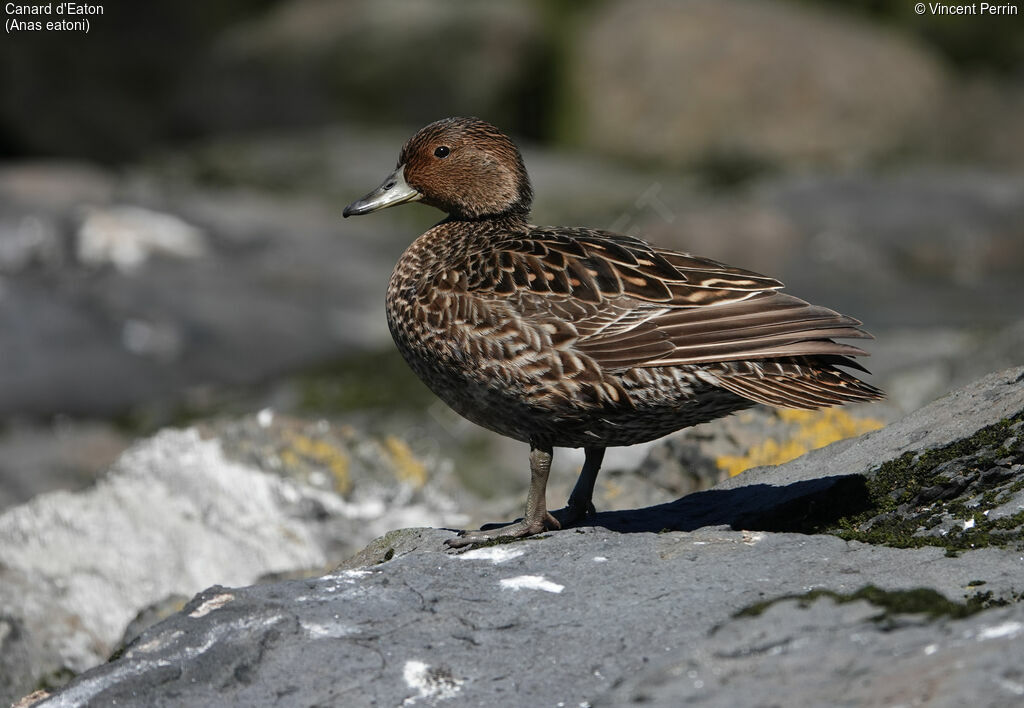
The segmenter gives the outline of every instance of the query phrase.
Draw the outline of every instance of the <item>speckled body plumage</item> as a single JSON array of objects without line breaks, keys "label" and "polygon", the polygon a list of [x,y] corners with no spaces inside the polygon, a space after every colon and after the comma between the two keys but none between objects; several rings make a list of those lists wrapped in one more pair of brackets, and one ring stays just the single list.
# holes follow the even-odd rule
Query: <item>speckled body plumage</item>
[{"label": "speckled body plumage", "polygon": [[507,137],[479,119],[448,119],[425,127],[403,147],[397,169],[380,188],[346,209],[346,216],[416,199],[446,210],[450,216],[415,240],[398,261],[386,293],[388,323],[397,346],[412,369],[441,399],[470,421],[531,445],[533,479],[526,518],[505,532],[471,534],[456,546],[497,537],[528,535],[560,523],[545,510],[544,491],[552,447],[587,447],[588,462],[570,502],[569,522],[585,515],[604,447],[640,443],[759,403],[809,409],[880,397],[882,393],[838,367],[861,369],[850,357],[866,353],[834,339],[866,337],[858,321],[779,292],[782,284],[771,278],[692,255],[661,249],[634,238],[592,229],[531,226],[527,220],[532,192],[519,152]]},{"label": "speckled body plumage", "polygon": [[[703,422],[749,406],[754,403],[701,379],[694,366],[620,369],[608,372],[573,346],[579,333],[546,318],[522,316],[522,312],[540,310],[530,291],[496,292],[494,274],[486,265],[507,247],[516,248],[526,243],[532,227],[516,223],[502,223],[493,233],[461,222],[445,222],[422,235],[404,253],[391,277],[386,300],[388,323],[396,345],[414,372],[446,403],[464,417],[495,432],[528,443],[570,447],[630,445],[655,439],[678,429]],[[572,294],[566,294],[557,305],[572,306]]]},{"label": "speckled body plumage", "polygon": [[[448,405],[473,422],[519,441],[562,447],[634,445],[753,405],[756,401],[725,389],[722,384],[741,377],[800,377],[822,372],[805,358],[787,357],[760,362],[738,361],[662,366],[603,365],[590,352],[639,324],[638,312],[652,318],[666,309],[658,304],[666,294],[636,285],[653,263],[658,251],[637,240],[587,229],[543,229],[513,218],[486,222],[444,221],[418,238],[401,257],[389,284],[386,301],[389,327],[400,352],[419,377]],[[704,268],[720,266],[720,272],[703,273],[720,282],[726,278],[734,291],[711,286],[720,308],[731,293],[738,302],[771,292],[773,280],[703,260]],[[695,301],[709,296],[677,269],[661,275],[663,285],[671,277],[680,283],[668,302],[677,302],[693,291]],[[620,264],[609,264],[607,252],[591,253],[597,241],[614,246]],[[629,269],[635,283],[628,282],[616,266]],[[839,383],[845,383],[842,372],[828,372]],[[841,327],[853,328],[853,322],[843,319]],[[644,363],[636,351],[633,360]],[[656,348],[646,358],[662,351]]]}]

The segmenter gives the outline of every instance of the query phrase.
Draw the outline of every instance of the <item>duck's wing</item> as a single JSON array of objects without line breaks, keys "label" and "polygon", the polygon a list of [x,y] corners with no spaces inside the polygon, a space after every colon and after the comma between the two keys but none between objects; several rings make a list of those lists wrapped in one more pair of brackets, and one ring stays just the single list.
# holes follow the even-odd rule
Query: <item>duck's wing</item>
[{"label": "duck's wing", "polygon": [[557,335],[558,342],[586,356],[606,370],[804,356],[833,356],[832,363],[862,368],[844,357],[867,355],[860,347],[834,342],[833,338],[871,338],[854,319],[777,291],[783,286],[775,279],[699,257],[660,249],[626,236],[585,229],[537,229],[501,243],[487,269],[488,276],[474,283],[472,289],[505,299],[525,321],[535,322]]}]

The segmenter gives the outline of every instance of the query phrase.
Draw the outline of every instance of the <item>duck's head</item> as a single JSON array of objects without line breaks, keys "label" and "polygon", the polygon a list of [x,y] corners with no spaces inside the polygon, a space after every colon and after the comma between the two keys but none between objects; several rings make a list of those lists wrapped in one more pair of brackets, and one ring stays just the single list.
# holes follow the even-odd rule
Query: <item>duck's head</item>
[{"label": "duck's head", "polygon": [[379,187],[344,209],[343,216],[364,214],[411,201],[418,201],[439,208],[453,218],[470,220],[511,215],[525,216],[529,211],[532,199],[532,189],[519,151],[514,143],[496,127],[478,118],[447,118],[423,127],[403,146],[395,171],[388,176]]}]

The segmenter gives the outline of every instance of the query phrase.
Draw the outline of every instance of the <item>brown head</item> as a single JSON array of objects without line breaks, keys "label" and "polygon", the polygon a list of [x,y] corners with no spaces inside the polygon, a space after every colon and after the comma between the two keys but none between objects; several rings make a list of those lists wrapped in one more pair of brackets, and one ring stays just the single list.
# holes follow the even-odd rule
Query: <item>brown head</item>
[{"label": "brown head", "polygon": [[527,215],[532,201],[532,189],[519,151],[512,141],[491,124],[477,118],[446,118],[422,128],[403,146],[396,170],[375,190],[345,208],[343,215],[363,214],[410,201],[418,201],[439,208],[455,219],[470,220],[510,215]]}]

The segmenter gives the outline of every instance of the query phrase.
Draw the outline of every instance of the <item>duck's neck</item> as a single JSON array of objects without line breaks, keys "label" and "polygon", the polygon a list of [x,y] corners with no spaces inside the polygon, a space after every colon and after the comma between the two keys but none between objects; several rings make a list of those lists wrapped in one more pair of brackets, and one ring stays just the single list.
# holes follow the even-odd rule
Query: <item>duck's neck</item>
[{"label": "duck's neck", "polygon": [[406,251],[402,258],[416,263],[423,272],[431,270],[433,264],[459,260],[467,254],[487,251],[497,243],[510,238],[515,239],[517,234],[523,234],[532,228],[528,223],[524,214],[505,214],[486,218],[469,220],[449,217],[440,222],[417,238]]},{"label": "duck's neck", "polygon": [[457,215],[450,215],[436,226],[449,225],[456,228],[463,225],[471,229],[492,229],[514,231],[524,230],[528,225],[529,212],[521,212],[517,211],[471,218]]}]

